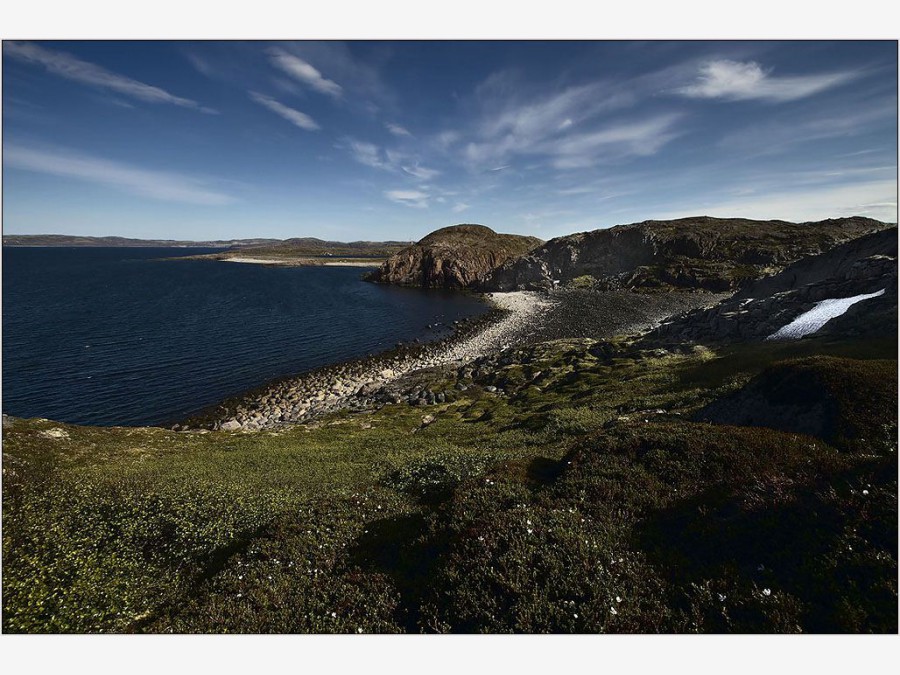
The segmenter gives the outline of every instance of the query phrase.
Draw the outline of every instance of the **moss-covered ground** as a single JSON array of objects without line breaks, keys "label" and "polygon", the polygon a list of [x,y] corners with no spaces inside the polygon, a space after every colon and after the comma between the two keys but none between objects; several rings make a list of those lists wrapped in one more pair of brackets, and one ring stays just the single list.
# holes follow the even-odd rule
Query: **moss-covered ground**
[{"label": "moss-covered ground", "polygon": [[[162,429],[77,427],[44,420],[10,420],[3,430],[3,630],[9,632],[897,632],[897,364],[895,339],[868,342],[766,344],[720,351],[642,352],[584,340],[546,344],[515,354],[475,379],[434,381],[453,400],[429,407],[389,406],[368,414],[341,414],[275,433],[175,432]],[[841,372],[865,372],[865,386],[879,392],[868,406],[838,399],[833,410],[842,433],[828,439],[759,427],[718,425],[692,421],[705,406],[798,359],[832,385]],[[861,394],[858,381],[852,387],[830,386],[824,395],[837,399]],[[855,429],[883,429],[877,438],[848,437]]]}]

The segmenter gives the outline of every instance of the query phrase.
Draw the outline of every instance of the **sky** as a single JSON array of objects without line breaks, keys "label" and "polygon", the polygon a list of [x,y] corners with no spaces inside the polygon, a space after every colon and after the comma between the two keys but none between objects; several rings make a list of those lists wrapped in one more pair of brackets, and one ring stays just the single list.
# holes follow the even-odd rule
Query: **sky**
[{"label": "sky", "polygon": [[3,229],[6,234],[49,233],[191,240],[310,236],[333,240],[416,240],[436,228],[458,223],[480,223],[498,230],[548,238],[625,223],[699,215],[805,221],[856,215],[897,222],[897,43],[893,41],[785,42],[590,41],[160,42],[27,42],[3,41]]}]

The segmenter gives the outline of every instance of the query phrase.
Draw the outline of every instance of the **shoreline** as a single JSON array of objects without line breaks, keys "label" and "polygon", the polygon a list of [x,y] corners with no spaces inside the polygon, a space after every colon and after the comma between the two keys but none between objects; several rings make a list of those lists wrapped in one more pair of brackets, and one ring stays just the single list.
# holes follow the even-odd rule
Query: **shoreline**
[{"label": "shoreline", "polygon": [[353,267],[378,267],[383,263],[381,259],[369,261],[361,259],[345,258],[321,258],[301,257],[288,259],[272,258],[260,258],[236,256],[234,257],[220,258],[219,261],[243,264],[255,264],[267,266],[292,267],[309,266],[330,266]]},{"label": "shoreline", "polygon": [[227,252],[218,252],[185,256],[176,256],[157,259],[161,261],[196,261],[200,260],[244,264],[252,264],[275,267],[315,267],[313,266],[376,268],[380,266],[386,258],[374,257],[355,257],[351,255],[337,256],[318,256],[308,255],[265,257],[231,255]]},{"label": "shoreline", "polygon": [[553,292],[521,291],[485,294],[483,298],[493,309],[480,317],[459,321],[453,334],[430,342],[406,344],[369,356],[336,363],[307,372],[274,380],[208,407],[169,426],[177,431],[218,430],[251,432],[277,429],[311,422],[325,414],[341,411],[364,412],[395,404],[426,405],[444,402],[444,395],[430,391],[428,377],[447,375],[474,361],[494,356],[506,350],[558,339],[605,339],[617,336],[637,336],[659,325],[663,320],[698,307],[714,305],[723,295],[702,292],[679,294],[643,295],[627,292],[590,293],[594,301],[593,307],[583,292],[562,290]]},{"label": "shoreline", "polygon": [[496,293],[483,296],[492,309],[484,315],[457,323],[453,334],[431,342],[403,344],[384,352],[323,367],[304,373],[278,379],[232,397],[188,417],[170,428],[185,431],[200,429],[258,431],[305,423],[324,414],[341,410],[362,411],[410,399],[411,394],[404,391],[402,380],[412,374],[432,369],[456,366],[520,344],[521,338],[533,329],[537,318],[554,304],[547,295],[530,291],[516,291],[509,293]]}]

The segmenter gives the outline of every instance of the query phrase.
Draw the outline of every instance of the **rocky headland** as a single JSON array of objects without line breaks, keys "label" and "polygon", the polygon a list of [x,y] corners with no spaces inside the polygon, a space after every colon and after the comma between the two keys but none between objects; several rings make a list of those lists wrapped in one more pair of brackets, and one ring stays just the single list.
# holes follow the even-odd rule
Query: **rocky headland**
[{"label": "rocky headland", "polygon": [[399,251],[386,260],[380,268],[367,277],[369,281],[433,288],[463,289],[475,287],[493,270],[508,260],[516,258],[542,243],[540,239],[520,235],[500,234],[482,225],[465,224],[438,229],[414,244]]}]

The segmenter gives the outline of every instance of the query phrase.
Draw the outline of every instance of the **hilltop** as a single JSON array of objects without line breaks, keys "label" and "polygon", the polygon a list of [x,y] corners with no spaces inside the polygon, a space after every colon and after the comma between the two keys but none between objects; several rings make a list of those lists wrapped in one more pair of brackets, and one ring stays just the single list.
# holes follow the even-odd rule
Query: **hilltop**
[{"label": "hilltop", "polygon": [[443,228],[433,232],[414,244],[395,253],[367,278],[371,281],[434,288],[469,288],[475,286],[492,270],[510,259],[515,258],[540,245],[542,241],[533,237],[498,233],[488,227],[472,224],[463,224]]}]

